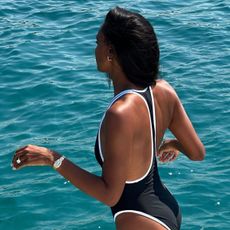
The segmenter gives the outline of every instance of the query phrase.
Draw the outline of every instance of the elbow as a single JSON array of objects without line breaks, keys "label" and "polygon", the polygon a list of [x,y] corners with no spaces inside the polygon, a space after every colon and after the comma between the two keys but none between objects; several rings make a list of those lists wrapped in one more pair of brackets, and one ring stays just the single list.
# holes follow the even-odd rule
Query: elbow
[{"label": "elbow", "polygon": [[111,208],[111,207],[115,206],[117,202],[112,201],[108,201],[107,203],[106,201],[106,205]]},{"label": "elbow", "polygon": [[105,196],[104,197],[103,203],[108,206],[111,207],[115,206],[118,202],[121,196],[121,193],[116,193],[112,190],[108,190],[110,191],[107,191]]},{"label": "elbow", "polygon": [[205,159],[206,151],[203,145],[202,147],[201,147],[194,152],[194,154],[192,154],[189,158],[194,161],[201,161]]},{"label": "elbow", "polygon": [[104,183],[104,187],[103,192],[100,193],[100,197],[101,196],[99,200],[107,206],[112,207],[116,205],[120,199],[123,189],[118,189],[114,186],[113,186],[106,182],[106,181],[102,176],[102,180]]},{"label": "elbow", "polygon": [[112,196],[108,196],[105,202],[104,201],[105,205],[106,205],[110,207],[112,207],[116,205],[119,200],[120,199],[116,199],[118,198]]}]

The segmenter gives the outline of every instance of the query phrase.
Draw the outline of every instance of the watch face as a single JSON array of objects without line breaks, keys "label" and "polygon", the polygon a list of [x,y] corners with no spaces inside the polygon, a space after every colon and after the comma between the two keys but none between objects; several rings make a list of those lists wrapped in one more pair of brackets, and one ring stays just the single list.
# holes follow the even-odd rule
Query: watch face
[{"label": "watch face", "polygon": [[62,163],[62,162],[65,158],[63,155],[62,157],[56,160],[53,166],[55,169],[60,167]]},{"label": "watch face", "polygon": [[55,162],[55,166],[58,167],[60,166],[61,162],[61,160],[59,159]]}]

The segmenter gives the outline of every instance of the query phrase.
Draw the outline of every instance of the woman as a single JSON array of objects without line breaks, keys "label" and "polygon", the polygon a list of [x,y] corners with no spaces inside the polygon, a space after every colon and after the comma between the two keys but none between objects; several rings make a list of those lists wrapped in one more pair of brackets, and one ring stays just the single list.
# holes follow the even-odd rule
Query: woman
[{"label": "woman", "polygon": [[[166,81],[157,80],[159,65],[159,50],[156,36],[150,23],[141,15],[116,7],[107,14],[105,21],[97,35],[97,46],[95,52],[98,70],[107,73],[113,83],[115,96],[103,117],[95,144],[95,155],[102,168],[102,176],[96,176],[82,169],[58,153],[43,147],[29,145],[16,151],[13,161],[13,169],[19,169],[26,166],[39,165],[53,166],[61,175],[82,191],[111,207],[115,222],[118,230],[152,229],[161,230],[175,230],[180,229],[181,216],[179,206],[174,198],[162,183],[158,173],[156,157],[156,150],[159,149],[162,161],[177,155],[178,151],[182,152],[192,160],[202,160],[205,154],[205,150],[192,125],[177,95],[171,86]],[[169,128],[177,139],[164,141],[160,148],[165,131]]]}]

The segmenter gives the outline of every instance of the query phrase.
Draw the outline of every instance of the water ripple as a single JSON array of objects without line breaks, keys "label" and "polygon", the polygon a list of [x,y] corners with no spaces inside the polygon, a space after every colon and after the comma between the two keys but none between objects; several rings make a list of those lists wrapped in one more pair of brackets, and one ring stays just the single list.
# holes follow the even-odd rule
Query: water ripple
[{"label": "water ripple", "polygon": [[195,127],[206,147],[207,155],[204,162],[192,162],[182,155],[174,164],[160,164],[160,172],[163,180],[179,201],[183,214],[183,222],[182,229],[210,229],[229,229],[229,178],[230,117],[229,38],[230,24],[228,19],[229,5],[227,0],[181,1],[172,0],[162,1],[139,0],[135,1],[67,1],[27,1],[20,1],[1,1],[0,10],[0,93],[0,123],[1,133],[0,137],[2,158],[0,188],[1,200],[0,229],[28,229],[32,230],[43,229],[115,229],[109,209],[93,199],[82,193],[48,168],[32,168],[13,173],[10,167],[11,158],[16,148],[30,143],[43,145],[58,150],[85,169],[100,175],[100,170],[93,156],[93,146],[99,123],[103,113],[113,95],[104,75],[97,72],[94,56],[95,37],[108,9],[118,5],[137,11],[145,15],[154,26],[158,36],[161,50],[161,75],[175,87]]}]

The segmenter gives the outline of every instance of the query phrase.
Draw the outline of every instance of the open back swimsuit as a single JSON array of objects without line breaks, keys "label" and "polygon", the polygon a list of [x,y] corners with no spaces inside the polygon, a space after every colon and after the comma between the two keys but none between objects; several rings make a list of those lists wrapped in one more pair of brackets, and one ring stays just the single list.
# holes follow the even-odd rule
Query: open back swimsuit
[{"label": "open back swimsuit", "polygon": [[[125,94],[135,94],[142,98],[144,103],[145,103],[149,113],[152,141],[152,152],[151,161],[148,169],[146,173],[140,178],[136,180],[132,181],[126,181],[124,189],[119,201],[115,206],[111,207],[112,213],[115,221],[117,216],[123,213],[134,213],[148,218],[155,221],[163,226],[168,230],[180,230],[181,218],[180,209],[175,199],[167,189],[160,179],[158,171],[156,156],[156,126],[155,109],[153,96],[152,92],[151,87],[147,87],[146,89],[142,90],[137,90],[131,89],[122,91],[114,97],[111,103],[108,108],[109,109],[113,104],[115,102]],[[102,167],[104,159],[102,152],[100,136],[101,126],[106,113],[105,113],[102,119],[99,129],[95,145],[95,155],[98,162]]]}]

